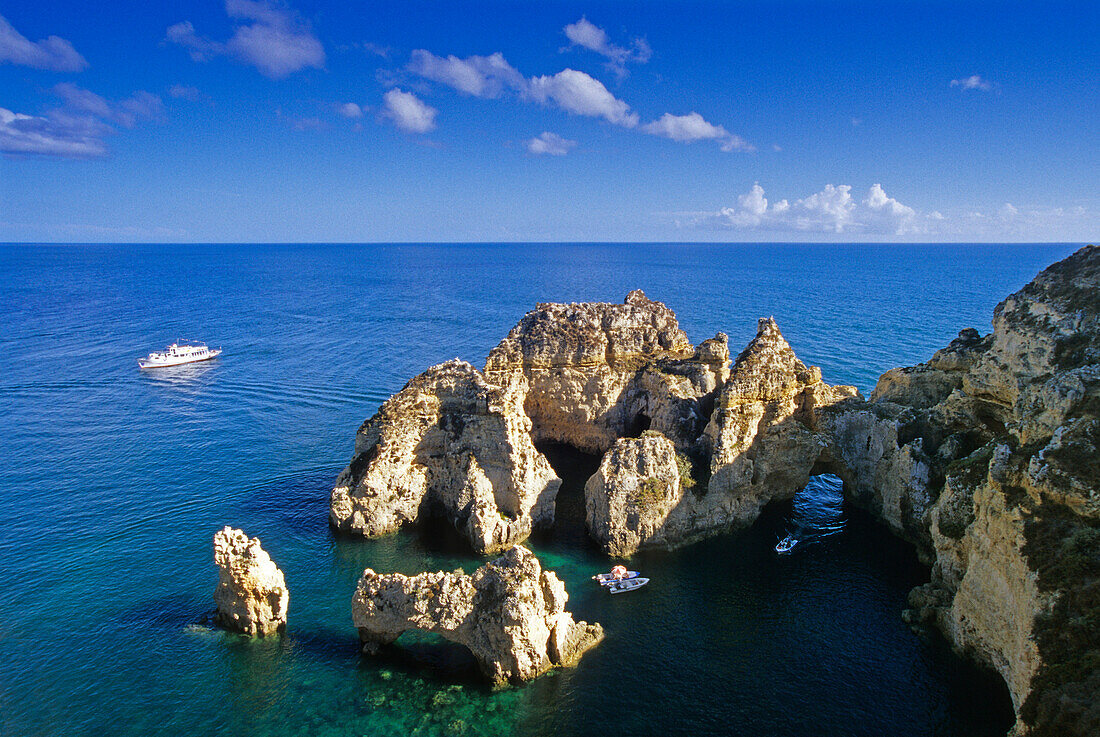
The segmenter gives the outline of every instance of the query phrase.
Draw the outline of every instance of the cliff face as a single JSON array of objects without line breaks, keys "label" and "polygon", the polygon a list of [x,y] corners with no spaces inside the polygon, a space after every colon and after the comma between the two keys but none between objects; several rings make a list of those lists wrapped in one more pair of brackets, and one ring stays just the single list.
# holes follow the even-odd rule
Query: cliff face
[{"label": "cliff face", "polygon": [[486,677],[495,685],[529,680],[555,667],[571,665],[603,639],[601,626],[575,621],[564,608],[568,598],[564,585],[553,572],[543,571],[537,558],[523,547],[511,548],[505,555],[477,569],[474,574],[436,572],[407,577],[401,574],[381,574],[365,569],[352,600],[352,615],[366,653],[372,653],[397,639],[408,628],[437,633],[447,639],[465,646],[473,653]]},{"label": "cliff face", "polygon": [[532,421],[534,440],[558,441],[590,453],[604,453],[619,437],[636,436],[645,429],[658,430],[685,446],[693,442],[706,422],[700,406],[725,378],[729,360],[725,334],[704,342],[696,352],[681,329],[672,311],[661,303],[649,300],[639,289],[628,294],[625,303],[539,304],[490,352],[485,369],[486,378],[501,386],[510,387],[524,396],[524,410]]},{"label": "cliff face", "polygon": [[522,397],[488,383],[476,368],[458,359],[431,368],[411,381],[359,429],[354,459],[338,478],[331,496],[330,521],[337,529],[372,536],[391,532],[425,514],[441,513],[463,533],[477,553],[494,553],[525,540],[534,525],[553,521],[554,501],[560,482],[546,460],[532,445],[529,420],[522,409]]},{"label": "cliff face", "polygon": [[959,649],[991,665],[1004,676],[1019,716],[1017,731],[1046,735],[1100,734],[1100,525],[1100,248],[1088,247],[1048,269],[996,308],[991,336],[968,330],[924,365],[884,373],[869,403],[844,402],[823,413],[821,426],[828,437],[830,455],[854,497],[911,540],[933,564],[931,583],[912,592],[909,619],[936,623]]},{"label": "cliff face", "polygon": [[668,308],[633,291],[624,304],[543,304],[526,316],[490,354],[483,375],[467,363],[444,364],[415,379],[361,428],[355,458],[339,480],[332,496],[332,522],[337,527],[376,535],[416,518],[426,502],[440,506],[480,551],[499,550],[524,538],[534,524],[551,520],[558,482],[531,440],[552,440],[606,455],[585,489],[589,529],[609,554],[622,556],[646,546],[672,547],[754,520],[767,501],[790,497],[816,472],[831,471],[843,478],[845,494],[913,544],[932,568],[932,582],[913,591],[909,621],[936,623],[959,649],[994,667],[1006,680],[1020,719],[1016,731],[1045,735],[1100,735],[1100,558],[1100,249],[1090,246],[1048,269],[997,307],[990,336],[968,329],[925,364],[886,372],[868,401],[850,387],[826,385],[819,370],[800,362],[771,319],[760,320],[758,335],[730,366],[725,334],[692,347]]},{"label": "cliff face", "polygon": [[285,630],[289,597],[283,574],[263,549],[257,537],[249,539],[243,531],[226,527],[215,535],[213,543],[215,564],[219,567],[219,581],[214,595],[216,606],[215,623],[227,629],[251,635],[267,635]]}]

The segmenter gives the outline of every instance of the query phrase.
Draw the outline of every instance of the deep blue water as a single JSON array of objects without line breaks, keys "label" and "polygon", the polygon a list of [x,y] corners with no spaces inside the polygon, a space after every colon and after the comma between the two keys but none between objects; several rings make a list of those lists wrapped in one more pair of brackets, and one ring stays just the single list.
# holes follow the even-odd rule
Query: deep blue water
[{"label": "deep blue water", "polygon": [[[376,661],[359,656],[349,600],[363,567],[413,572],[479,564],[441,530],[431,529],[370,541],[334,538],[326,523],[328,491],[350,455],[357,426],[413,374],[456,355],[480,365],[489,349],[538,301],[621,300],[635,287],[671,306],[694,343],[724,330],[735,353],[754,335],[757,317],[773,315],[801,358],[822,367],[826,380],[870,390],[883,370],[924,360],[966,326],[987,330],[994,304],[1074,246],[535,245],[357,246],[0,246],[0,691],[0,735],[684,734],[965,736],[1002,735],[1012,718],[1003,686],[951,655],[942,641],[914,636],[899,619],[907,591],[928,576],[906,546],[855,510],[844,510],[843,530],[789,556],[775,556],[774,541],[798,511],[771,507],[756,526],[671,553],[645,553],[631,562],[653,580],[644,590],[611,598],[586,580],[607,563],[584,539],[581,488],[593,460],[558,452],[554,459],[565,479],[557,528],[531,543],[542,560],[566,581],[576,616],[603,623],[609,637],[576,668],[493,694],[479,684],[467,653],[428,637],[402,637],[404,647]],[[287,636],[253,641],[196,625],[212,606],[211,536],[226,523],[258,536],[285,572],[292,596]],[[201,338],[226,350],[215,362],[156,373],[138,371],[136,358],[179,337]]]}]

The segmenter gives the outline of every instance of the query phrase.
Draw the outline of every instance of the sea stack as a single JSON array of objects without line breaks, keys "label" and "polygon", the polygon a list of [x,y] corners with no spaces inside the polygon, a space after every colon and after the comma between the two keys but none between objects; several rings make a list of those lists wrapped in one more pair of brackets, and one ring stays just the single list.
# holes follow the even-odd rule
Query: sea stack
[{"label": "sea stack", "polygon": [[215,623],[226,629],[250,635],[268,635],[283,631],[286,625],[289,595],[282,572],[263,549],[258,538],[249,538],[243,531],[226,526],[213,537],[214,561],[219,569],[219,581],[214,594],[216,605]]},{"label": "sea stack", "polygon": [[543,571],[537,557],[520,545],[468,575],[461,572],[429,572],[410,577],[398,573],[384,574],[365,569],[352,600],[352,617],[366,653],[373,654],[411,628],[438,634],[471,650],[489,681],[498,686],[530,680],[553,668],[572,665],[588,650],[603,640],[602,626],[575,621],[564,609],[568,597],[564,585],[552,571]]}]

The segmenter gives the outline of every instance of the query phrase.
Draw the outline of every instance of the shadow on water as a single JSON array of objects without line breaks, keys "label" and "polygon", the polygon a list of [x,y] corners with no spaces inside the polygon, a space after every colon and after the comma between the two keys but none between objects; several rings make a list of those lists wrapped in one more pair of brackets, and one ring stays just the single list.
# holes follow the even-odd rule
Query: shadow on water
[{"label": "shadow on water", "polygon": [[586,550],[594,551],[598,548],[587,534],[584,488],[587,481],[598,469],[602,456],[584,453],[566,443],[538,443],[537,449],[545,455],[562,483],[556,498],[554,526],[537,531],[532,540],[543,547],[555,549]]}]

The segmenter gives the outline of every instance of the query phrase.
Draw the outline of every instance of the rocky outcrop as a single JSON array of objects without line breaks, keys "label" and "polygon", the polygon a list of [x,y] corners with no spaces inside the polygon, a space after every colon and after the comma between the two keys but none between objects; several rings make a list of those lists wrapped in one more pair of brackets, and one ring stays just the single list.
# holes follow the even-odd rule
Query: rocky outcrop
[{"label": "rocky outcrop", "polygon": [[258,538],[249,538],[244,532],[227,526],[216,534],[213,541],[214,561],[219,569],[219,581],[214,594],[216,605],[215,623],[227,629],[251,635],[266,635],[284,631],[286,624],[289,595],[283,574],[263,549]]},{"label": "rocky outcrop", "polygon": [[620,438],[604,456],[597,472],[589,478],[585,488],[586,522],[590,534],[609,555],[622,557],[630,555],[640,547],[667,546],[678,544],[689,536],[692,518],[684,498],[684,480],[693,485],[690,462],[683,456],[678,456],[674,444],[666,437],[655,431],[647,431],[638,439]]},{"label": "rocky outcrop", "polygon": [[562,442],[589,453],[604,453],[619,437],[636,436],[646,429],[658,430],[684,447],[695,441],[706,422],[706,403],[726,377],[730,357],[723,333],[694,349],[668,306],[648,299],[639,289],[628,294],[625,303],[538,304],[490,353],[485,366],[486,378],[499,385],[513,388],[524,397],[524,409],[532,421],[534,440]]},{"label": "rocky outcrop", "polygon": [[365,652],[372,653],[397,639],[405,630],[416,629],[436,633],[471,650],[487,678],[495,685],[528,681],[552,668],[574,664],[582,654],[602,640],[603,632],[599,625],[575,621],[564,608],[568,598],[564,585],[552,571],[543,571],[537,557],[519,545],[468,576],[461,571],[426,573],[410,577],[395,573],[383,574],[365,569],[352,600],[352,616]]},{"label": "rocky outcrop", "polygon": [[994,667],[1005,679],[1019,717],[1015,732],[1039,735],[1093,735],[1100,727],[1100,527],[1100,249],[1090,246],[1049,268],[997,307],[990,336],[967,330],[924,365],[884,373],[869,402],[843,402],[822,412],[820,426],[829,441],[827,455],[853,497],[915,543],[932,565],[932,581],[911,593],[909,620],[935,623],[960,650]]},{"label": "rocky outcrop", "polygon": [[382,405],[378,413],[359,428],[354,458],[337,480],[331,496],[330,520],[335,529],[371,536],[389,533],[428,514],[440,514],[452,522],[478,553],[496,553],[526,539],[535,525],[553,521],[554,501],[560,483],[544,456],[534,448],[521,396],[491,384],[471,365],[456,359],[428,369]]},{"label": "rocky outcrop", "polygon": [[858,395],[854,387],[825,385],[819,368],[806,366],[795,354],[772,318],[762,318],[759,322],[757,336],[737,358],[728,380],[721,389],[705,432],[710,468],[710,479],[706,495],[723,500],[731,522],[747,523],[753,521],[764,504],[776,498],[788,498],[807,483],[812,470],[827,442],[817,431],[817,416],[821,408]]},{"label": "rocky outcrop", "polygon": [[853,387],[825,385],[819,369],[802,364],[781,334],[774,319],[760,319],[757,336],[741,354],[719,390],[705,431],[684,450],[658,432],[646,431],[639,440],[620,439],[604,457],[599,470],[586,485],[587,520],[590,533],[610,555],[626,556],[643,547],[676,547],[734,527],[751,524],[769,501],[791,497],[805,485],[829,441],[818,429],[819,410],[859,394]]}]

